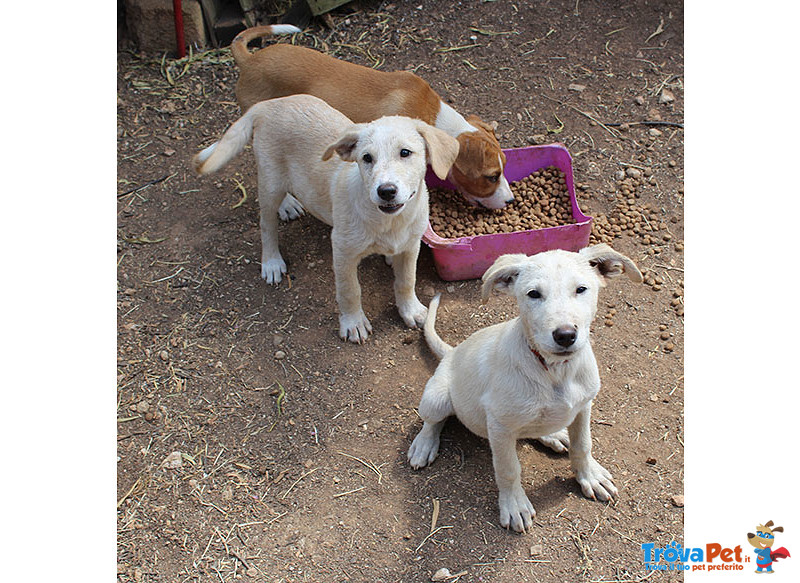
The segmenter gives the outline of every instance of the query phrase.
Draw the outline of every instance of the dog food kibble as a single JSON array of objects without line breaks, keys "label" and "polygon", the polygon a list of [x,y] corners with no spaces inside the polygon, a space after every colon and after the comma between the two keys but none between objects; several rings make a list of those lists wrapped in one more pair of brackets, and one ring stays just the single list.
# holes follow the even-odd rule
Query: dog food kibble
[{"label": "dog food kibble", "polygon": [[440,236],[446,238],[454,238],[546,228],[573,223],[572,210],[564,173],[552,166],[535,172],[522,180],[510,184],[515,200],[503,209],[488,209],[472,206],[464,200],[462,196],[451,190],[436,188],[430,188],[430,220],[433,230]]}]

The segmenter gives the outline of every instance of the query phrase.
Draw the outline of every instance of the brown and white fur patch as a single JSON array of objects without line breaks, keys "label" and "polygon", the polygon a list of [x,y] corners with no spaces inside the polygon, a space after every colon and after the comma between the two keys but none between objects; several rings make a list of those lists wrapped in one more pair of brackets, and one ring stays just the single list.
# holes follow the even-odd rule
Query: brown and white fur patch
[{"label": "brown and white fur patch", "polygon": [[[495,134],[495,124],[485,124],[476,115],[465,118],[441,99],[426,81],[409,71],[383,72],[337,59],[308,48],[286,44],[275,44],[252,53],[247,49],[248,42],[267,35],[297,33],[302,31],[291,25],[268,25],[248,29],[240,33],[231,44],[231,50],[240,72],[236,87],[237,100],[243,112],[259,101],[296,94],[310,94],[322,99],[356,123],[365,123],[384,116],[397,115],[419,119],[444,131],[459,141],[459,154],[448,178],[469,202],[489,208],[501,208],[513,200],[513,194],[503,174],[506,160]],[[287,201],[281,213],[281,218],[291,218],[302,211]]]}]

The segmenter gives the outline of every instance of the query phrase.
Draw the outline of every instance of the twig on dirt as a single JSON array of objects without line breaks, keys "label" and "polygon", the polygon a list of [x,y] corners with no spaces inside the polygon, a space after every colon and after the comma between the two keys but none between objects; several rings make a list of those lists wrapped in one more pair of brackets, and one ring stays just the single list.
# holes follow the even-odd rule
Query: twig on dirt
[{"label": "twig on dirt", "polygon": [[551,127],[546,127],[548,133],[556,134],[560,134],[564,129],[565,125],[555,113],[553,113],[553,115],[558,122],[559,122],[560,126],[554,129],[549,128]]},{"label": "twig on dirt", "polygon": [[134,483],[131,487],[122,497],[117,503],[117,509],[119,509],[122,504],[134,491],[141,483],[142,477],[140,476]]},{"label": "twig on dirt", "polygon": [[152,180],[140,186],[131,189],[122,193],[117,194],[117,198],[123,197],[127,195],[135,193],[155,184],[162,182],[175,175],[175,172],[171,175],[166,175],[160,178]]},{"label": "twig on dirt", "polygon": [[655,570],[652,570],[647,574],[643,576],[636,579],[630,579],[604,580],[594,580],[589,583],[640,583],[651,577],[655,573],[659,571]]},{"label": "twig on dirt", "polygon": [[464,50],[466,49],[483,46],[478,43],[474,43],[474,44],[458,46],[445,48],[438,48],[434,49],[434,53],[445,53]]},{"label": "twig on dirt", "polygon": [[647,44],[651,39],[660,34],[664,31],[664,23],[663,16],[660,16],[660,21],[658,26],[656,30],[649,36],[647,38],[644,42],[644,44]]},{"label": "twig on dirt", "polygon": [[439,527],[434,530],[427,535],[414,551],[415,553],[418,552],[421,547],[430,539],[436,534],[442,530],[452,528],[454,527],[451,525],[446,525]]},{"label": "twig on dirt", "polygon": [[683,123],[666,121],[660,121],[652,120],[654,121],[644,120],[646,121],[632,122],[616,122],[606,123],[605,125],[609,127],[619,127],[623,125],[632,126],[637,125],[654,126],[658,126],[675,127],[683,129],[684,125]]},{"label": "twig on dirt", "polygon": [[383,476],[380,470],[380,466],[376,466],[373,462],[366,461],[352,455],[339,451],[339,454],[359,462],[366,467],[376,473],[378,477],[378,484],[380,484]]},{"label": "twig on dirt", "polygon": [[200,505],[205,506],[211,507],[218,511],[227,517],[228,513],[220,508],[214,504],[210,502],[205,502],[202,498],[199,492],[195,491],[194,493],[197,500]]},{"label": "twig on dirt", "polygon": [[470,30],[479,34],[486,36],[499,36],[506,35],[519,34],[519,31],[508,31],[498,32],[482,29],[475,27],[471,27]]},{"label": "twig on dirt", "polygon": [[194,560],[193,565],[195,568],[198,566],[205,556],[214,538],[215,534],[215,533],[212,532],[206,547],[203,552],[201,556],[195,561]]},{"label": "twig on dirt", "polygon": [[684,272],[683,268],[674,267],[661,264],[654,264],[654,267],[657,267],[669,270],[673,270],[677,271]]},{"label": "twig on dirt", "polygon": [[337,498],[342,497],[346,495],[358,492],[366,488],[366,486],[362,486],[360,487],[349,491],[338,493],[333,495],[333,498]]},{"label": "twig on dirt", "polygon": [[169,276],[155,280],[151,281],[147,281],[143,283],[149,284],[153,284],[157,283],[171,279],[176,276],[184,270],[184,268],[180,267],[176,272]]},{"label": "twig on dirt", "polygon": [[439,500],[434,498],[433,501],[433,510],[432,514],[430,532],[433,532],[437,523],[439,514],[440,504]]},{"label": "twig on dirt", "polygon": [[572,105],[556,99],[547,96],[542,94],[542,96],[549,100],[553,101],[563,106],[570,108],[598,124],[600,126],[604,129],[615,138],[620,138],[622,137],[617,130],[613,130],[605,124],[597,119],[589,113],[583,111]]},{"label": "twig on dirt", "polygon": [[239,201],[231,207],[231,210],[241,207],[247,199],[248,195],[246,190],[242,182],[235,178],[232,179],[236,182],[237,188],[243,193]]},{"label": "twig on dirt", "polygon": [[294,487],[306,477],[311,474],[318,470],[320,468],[314,468],[306,472],[299,477],[289,488],[281,497],[281,499],[285,499],[287,495],[291,492]]}]

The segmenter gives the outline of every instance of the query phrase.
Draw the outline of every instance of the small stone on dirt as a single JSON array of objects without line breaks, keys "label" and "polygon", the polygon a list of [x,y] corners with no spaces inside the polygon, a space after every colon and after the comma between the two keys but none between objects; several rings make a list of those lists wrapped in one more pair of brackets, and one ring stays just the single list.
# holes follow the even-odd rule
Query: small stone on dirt
[{"label": "small stone on dirt", "polygon": [[182,467],[182,454],[178,451],[174,451],[167,456],[162,463],[160,467],[167,469],[176,469]]},{"label": "small stone on dirt", "polygon": [[284,351],[280,350],[279,350],[275,352],[274,357],[277,360],[281,360],[285,358],[286,357],[286,353]]},{"label": "small stone on dirt", "polygon": [[168,361],[169,359],[169,355],[168,351],[164,350],[161,350],[159,354],[159,358],[163,361]]},{"label": "small stone on dirt", "polygon": [[674,506],[679,507],[684,507],[684,496],[682,495],[675,495],[671,497],[671,502]]},{"label": "small stone on dirt", "polygon": [[543,545],[541,544],[535,544],[537,545],[532,545],[530,548],[530,556],[534,557],[535,556],[539,556],[543,554]]},{"label": "small stone on dirt", "polygon": [[659,103],[664,104],[673,102],[675,99],[674,95],[668,90],[664,89],[661,93],[658,100]]},{"label": "small stone on dirt", "polygon": [[586,89],[586,85],[576,84],[573,83],[568,86],[568,90],[576,92],[582,92]]},{"label": "small stone on dirt", "polygon": [[222,499],[226,501],[229,501],[233,499],[233,487],[231,484],[227,484],[223,490],[222,493]]},{"label": "small stone on dirt", "polygon": [[452,576],[448,568],[441,568],[437,570],[431,578],[431,582],[432,581],[436,582],[445,581]]}]

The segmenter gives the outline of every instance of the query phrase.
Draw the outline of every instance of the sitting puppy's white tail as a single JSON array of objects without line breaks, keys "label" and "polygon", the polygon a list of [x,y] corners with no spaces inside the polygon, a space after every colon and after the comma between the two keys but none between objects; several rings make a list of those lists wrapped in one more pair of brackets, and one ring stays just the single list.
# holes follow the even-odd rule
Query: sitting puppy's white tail
[{"label": "sitting puppy's white tail", "polygon": [[206,148],[194,156],[193,163],[195,171],[200,175],[212,173],[223,167],[242,151],[252,138],[253,132],[253,116],[248,114],[254,109],[252,108],[230,127],[219,141]]},{"label": "sitting puppy's white tail", "polygon": [[435,329],[435,325],[436,315],[442,294],[436,294],[430,304],[423,328],[426,341],[429,347],[434,353],[441,360],[446,353],[454,348],[442,340],[437,333]]}]

